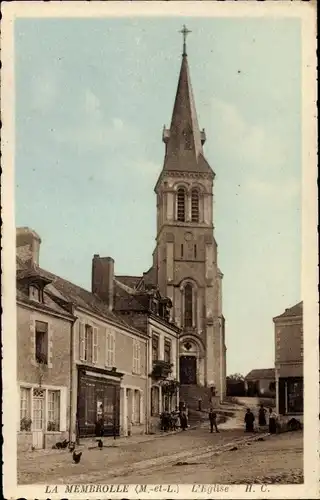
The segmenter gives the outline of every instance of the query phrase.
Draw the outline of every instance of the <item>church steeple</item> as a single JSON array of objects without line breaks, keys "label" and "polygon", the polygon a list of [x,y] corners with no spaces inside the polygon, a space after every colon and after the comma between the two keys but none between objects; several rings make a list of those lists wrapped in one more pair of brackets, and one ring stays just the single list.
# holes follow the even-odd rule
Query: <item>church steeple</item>
[{"label": "church steeple", "polygon": [[164,170],[168,171],[211,172],[213,172],[203,156],[203,145],[205,141],[205,132],[200,130],[199,128],[195,104],[192,88],[186,48],[186,35],[191,32],[184,26],[181,32],[183,35],[183,49],[181,66],[171,122],[170,129],[163,128],[163,141],[166,145],[166,152],[164,166]]}]

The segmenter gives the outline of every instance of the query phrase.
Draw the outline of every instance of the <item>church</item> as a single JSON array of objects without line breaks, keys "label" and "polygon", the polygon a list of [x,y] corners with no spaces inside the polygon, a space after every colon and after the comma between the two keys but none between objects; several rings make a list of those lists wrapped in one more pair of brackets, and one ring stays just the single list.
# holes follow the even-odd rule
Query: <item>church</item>
[{"label": "church", "polygon": [[[179,365],[180,399],[193,403],[200,398],[206,403],[213,399],[222,401],[226,394],[226,366],[225,321],[222,311],[222,281],[223,275],[218,266],[217,242],[214,236],[213,191],[215,174],[205,157],[203,147],[206,140],[205,130],[200,130],[192,88],[186,45],[186,36],[189,31],[184,27],[182,31],[183,37],[183,48],[181,66],[170,128],[164,127],[162,137],[165,147],[163,166],[155,186],[157,205],[156,247],[153,253],[153,266],[140,278],[134,277],[136,291],[146,289],[157,288],[162,296],[169,298],[172,304],[170,318],[181,330],[179,341]],[[126,283],[131,277],[126,277]]]}]

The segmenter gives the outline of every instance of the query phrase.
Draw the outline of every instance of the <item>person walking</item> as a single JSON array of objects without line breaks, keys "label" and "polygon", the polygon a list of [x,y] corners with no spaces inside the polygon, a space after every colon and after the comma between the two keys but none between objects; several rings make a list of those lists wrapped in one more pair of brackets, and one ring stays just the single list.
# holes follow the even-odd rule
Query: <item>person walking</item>
[{"label": "person walking", "polygon": [[246,428],[246,432],[254,432],[254,425],[255,417],[249,407],[246,412],[245,417],[244,419]]},{"label": "person walking", "polygon": [[267,425],[266,418],[266,410],[263,405],[262,403],[259,409],[258,418],[258,422],[260,427],[263,427]]},{"label": "person walking", "polygon": [[180,425],[183,431],[185,431],[188,426],[186,413],[185,410],[182,410],[180,413]]},{"label": "person walking", "polygon": [[269,430],[270,434],[276,434],[277,430],[277,421],[278,417],[275,411],[271,408],[269,408]]},{"label": "person walking", "polygon": [[209,412],[210,430],[211,433],[213,433],[213,428],[215,428],[216,433],[219,433],[219,431],[217,427],[217,415],[215,411],[211,408]]}]

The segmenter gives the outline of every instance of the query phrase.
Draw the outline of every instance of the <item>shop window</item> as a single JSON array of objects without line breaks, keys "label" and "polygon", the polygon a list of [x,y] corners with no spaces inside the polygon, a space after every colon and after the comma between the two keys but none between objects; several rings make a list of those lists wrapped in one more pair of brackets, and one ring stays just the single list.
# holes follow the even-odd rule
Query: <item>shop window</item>
[{"label": "shop window", "polygon": [[287,413],[303,413],[303,380],[296,381],[292,381],[288,380],[287,383]]}]

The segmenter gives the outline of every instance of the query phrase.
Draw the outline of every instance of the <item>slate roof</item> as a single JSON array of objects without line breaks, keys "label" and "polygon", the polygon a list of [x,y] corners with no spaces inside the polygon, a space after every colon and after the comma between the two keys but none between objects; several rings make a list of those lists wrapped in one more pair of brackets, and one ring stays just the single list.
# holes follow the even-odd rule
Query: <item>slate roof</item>
[{"label": "slate roof", "polygon": [[275,369],[273,368],[269,368],[265,369],[254,369],[249,372],[245,377],[245,380],[253,381],[255,380],[270,379],[274,380],[275,378]]},{"label": "slate roof", "polygon": [[[99,297],[89,291],[35,265],[31,268],[25,265],[23,271],[17,271],[17,278],[36,272],[52,281],[46,287],[44,297],[45,302],[44,307],[57,312],[68,314],[65,309],[55,302],[54,298],[59,299],[67,303],[71,303],[76,307],[78,307],[107,319],[120,326],[129,326],[127,322],[113,312],[109,310],[106,304],[99,299]],[[29,303],[38,308],[43,305],[31,300],[21,290],[17,290],[17,299]]]},{"label": "slate roof", "polygon": [[300,302],[291,307],[286,309],[283,313],[275,317],[274,319],[288,317],[302,316],[303,312],[303,301]]},{"label": "slate roof", "polygon": [[114,311],[139,312],[145,312],[149,310],[149,296],[144,292],[140,293],[131,288],[131,292],[123,287],[121,285],[118,280],[114,280]]},{"label": "slate roof", "polygon": [[[199,128],[197,115],[191,82],[190,74],[187,55],[183,54],[180,71],[177,90],[173,110],[170,128],[166,133],[168,134],[165,160],[164,162],[163,171],[199,172],[204,173],[214,174],[209,164],[203,155],[203,151],[201,133]],[[186,148],[186,141],[189,143]]]},{"label": "slate roof", "polygon": [[131,288],[136,288],[136,287],[142,279],[142,276],[133,276],[126,275],[122,276],[115,276],[115,279],[119,281],[125,285],[130,287]]}]

